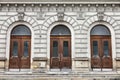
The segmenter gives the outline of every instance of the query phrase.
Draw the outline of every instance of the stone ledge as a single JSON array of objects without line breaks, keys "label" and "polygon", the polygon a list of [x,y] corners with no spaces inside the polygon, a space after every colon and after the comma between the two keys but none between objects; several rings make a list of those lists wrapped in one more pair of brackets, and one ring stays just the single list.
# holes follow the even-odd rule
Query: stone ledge
[{"label": "stone ledge", "polygon": [[33,61],[46,61],[49,60],[45,57],[35,57],[34,56]]},{"label": "stone ledge", "polygon": [[4,57],[0,57],[0,61],[6,61],[8,59]]},{"label": "stone ledge", "polygon": [[117,61],[120,61],[120,57],[118,57],[114,59]]},{"label": "stone ledge", "polygon": [[77,57],[73,59],[76,61],[88,61],[90,59],[87,57]]}]

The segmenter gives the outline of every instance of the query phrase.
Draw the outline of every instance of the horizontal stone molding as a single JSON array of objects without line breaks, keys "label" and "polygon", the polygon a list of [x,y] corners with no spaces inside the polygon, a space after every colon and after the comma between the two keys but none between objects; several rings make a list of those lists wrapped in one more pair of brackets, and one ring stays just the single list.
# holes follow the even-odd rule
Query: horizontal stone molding
[{"label": "horizontal stone molding", "polygon": [[45,57],[35,57],[34,56],[33,61],[46,61],[49,60]]},{"label": "horizontal stone molding", "polygon": [[114,59],[117,61],[120,61],[120,57],[118,57]]},{"label": "horizontal stone molding", "polygon": [[0,57],[0,61],[6,61],[8,59],[4,57]]},{"label": "horizontal stone molding", "polygon": [[88,61],[90,59],[87,57],[77,57],[72,60],[79,61]]}]

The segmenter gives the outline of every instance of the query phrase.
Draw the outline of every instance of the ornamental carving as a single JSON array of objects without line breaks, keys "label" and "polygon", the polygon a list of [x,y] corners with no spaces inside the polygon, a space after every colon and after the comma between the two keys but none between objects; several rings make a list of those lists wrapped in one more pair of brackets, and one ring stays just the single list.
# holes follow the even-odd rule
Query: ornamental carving
[{"label": "ornamental carving", "polygon": [[37,20],[43,20],[45,16],[44,12],[37,12]]},{"label": "ornamental carving", "polygon": [[81,11],[83,12],[87,12],[88,11],[88,7],[84,6],[85,7],[81,7]]},{"label": "ornamental carving", "polygon": [[54,12],[56,11],[56,7],[52,6],[51,6],[49,10],[49,11]]},{"label": "ornamental carving", "polygon": [[116,7],[115,6],[114,11],[118,12],[116,11],[120,11],[120,7]]},{"label": "ornamental carving", "polygon": [[23,20],[25,15],[23,12],[19,12],[21,13],[18,13],[18,18],[19,20]]},{"label": "ornamental carving", "polygon": [[67,12],[71,12],[72,10],[73,9],[69,6],[70,7],[66,7],[65,10]]},{"label": "ornamental carving", "polygon": [[27,8],[26,6],[26,11],[31,12],[32,11],[32,7],[28,6]]},{"label": "ornamental carving", "polygon": [[8,7],[4,6],[4,8],[3,6],[1,10],[4,11],[8,11]]},{"label": "ornamental carving", "polygon": [[48,7],[44,6],[43,8],[42,6],[42,12],[47,12],[48,11]]},{"label": "ornamental carving", "polygon": [[16,7],[13,6],[9,8],[9,12],[10,11],[13,12],[11,11],[16,11]]},{"label": "ornamental carving", "polygon": [[60,21],[64,19],[64,13],[62,12],[60,12],[56,15],[58,16],[58,20],[60,20]]},{"label": "ornamental carving", "polygon": [[90,6],[89,11],[95,12],[97,10],[96,7],[91,7]]},{"label": "ornamental carving", "polygon": [[57,11],[60,12],[64,12],[64,7],[60,6],[60,8],[59,6]]},{"label": "ornamental carving", "polygon": [[20,6],[22,7],[18,7],[18,10],[17,8],[18,12],[24,12],[24,7]]},{"label": "ornamental carving", "polygon": [[98,12],[104,12],[104,7],[98,7]]},{"label": "ornamental carving", "polygon": [[74,8],[73,6],[73,11],[77,12],[81,11],[80,10],[79,6],[75,6]]},{"label": "ornamental carving", "polygon": [[102,12],[100,12],[97,14],[98,18],[99,21],[103,20],[104,16],[104,13]]},{"label": "ornamental carving", "polygon": [[35,6],[34,9],[34,11],[39,12],[40,11],[40,7],[39,6]]},{"label": "ornamental carving", "polygon": [[117,5],[97,5],[93,4],[95,5],[90,4],[92,5],[87,4],[89,5],[83,4],[79,5],[75,4],[65,5],[67,4],[61,5],[57,4],[53,5],[49,4],[50,5],[46,4],[42,5],[43,4],[39,5],[41,4],[27,5],[27,3],[25,4],[17,5],[19,4],[11,5],[6,4],[2,5],[1,3],[0,11],[7,11],[5,12],[10,11],[16,11],[21,12],[28,11],[32,12],[33,11],[38,12],[42,11],[43,12],[50,12],[48,11],[57,12],[73,12],[71,11],[76,12],[86,12],[90,11],[94,12],[98,11],[99,12],[105,12],[118,11],[119,13],[120,9],[119,5],[115,4]]},{"label": "ornamental carving", "polygon": [[85,13],[83,12],[78,12],[77,14],[77,18],[78,20],[85,19]]},{"label": "ornamental carving", "polygon": [[110,11],[108,12],[112,11],[112,7],[107,7],[106,6],[105,11]]}]

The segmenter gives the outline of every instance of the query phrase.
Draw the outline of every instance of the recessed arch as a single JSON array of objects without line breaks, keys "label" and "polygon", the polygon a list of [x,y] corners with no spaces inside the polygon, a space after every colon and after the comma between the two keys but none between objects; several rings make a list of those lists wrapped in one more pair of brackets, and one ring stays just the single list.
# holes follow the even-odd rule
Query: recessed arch
[{"label": "recessed arch", "polygon": [[100,25],[95,25],[91,30],[90,37],[91,51],[91,67],[93,70],[97,68],[97,69],[101,69],[101,70],[105,68],[109,69],[112,68],[113,68],[112,61],[112,55],[111,40],[111,35],[109,30],[106,26],[102,25],[98,24]]},{"label": "recessed arch", "polygon": [[[4,21],[0,28],[0,33],[3,34],[8,34],[4,36],[6,37],[5,42],[7,42],[5,47],[4,47],[6,50],[6,56],[7,60],[9,60],[9,56],[10,50],[9,52],[10,48],[10,36],[12,29],[16,26],[20,24],[21,25],[22,24],[27,26],[27,28],[28,26],[31,32],[31,45],[32,43],[31,50],[31,54],[32,52],[31,57],[31,64],[33,60],[32,61],[34,50],[34,35],[35,33],[40,34],[40,28],[38,22],[33,18],[32,17],[25,14],[22,20],[19,19],[19,14],[16,15],[10,16],[9,18]],[[6,66],[7,68],[10,66]]]},{"label": "recessed arch", "polygon": [[16,25],[11,31],[10,38],[10,51],[9,55],[10,53],[9,58],[9,69],[19,69],[17,70],[22,69],[30,69],[31,63],[31,32],[29,28],[25,25],[23,24],[18,24],[20,25]]},{"label": "recessed arch", "polygon": [[[61,21],[56,21],[58,22],[53,22],[49,27],[47,33],[47,44],[48,42],[47,47],[47,55],[49,60],[50,58],[50,34],[53,28],[54,30],[55,26],[60,25],[64,25],[70,30],[71,34],[70,37],[71,35],[71,44],[72,46],[71,47],[71,58],[75,57],[74,56],[74,54],[73,55],[72,53],[74,53],[74,39],[75,35],[74,37],[75,32],[74,34],[74,30],[72,26],[73,25],[71,25],[68,23],[64,21],[59,22]],[[73,67],[72,65],[71,68]],[[49,67],[50,69],[50,66]]]},{"label": "recessed arch", "polygon": [[[92,28],[96,25],[102,24],[103,25],[104,25],[110,30],[111,34],[111,38],[112,52],[112,60],[115,61],[116,55],[116,45],[114,41],[117,39],[117,35],[116,37],[115,35],[120,29],[118,22],[112,17],[105,14],[101,15],[103,16],[102,20],[99,20],[99,16],[97,15],[98,14],[94,15],[85,20],[81,28],[81,33],[87,40],[86,45],[87,43],[88,48],[87,49],[89,50],[85,50],[89,52],[87,52],[90,59],[91,57],[91,53],[90,55],[91,50],[90,41],[90,32]],[[117,64],[113,63],[113,69],[116,69],[116,65]],[[91,66],[91,65],[92,64],[88,65]]]},{"label": "recessed arch", "polygon": [[[19,21],[12,23],[9,27],[7,31],[7,36],[6,43],[7,41],[6,47],[7,45],[6,50],[6,57],[8,61],[10,59],[9,55],[10,57],[10,45],[11,41],[10,43],[11,36],[11,32],[19,25],[24,25],[25,26],[30,30],[31,34],[30,37],[31,35],[31,41],[30,41],[32,45],[30,48],[31,48],[31,54],[30,63],[32,63],[33,59],[32,61],[34,50],[34,31],[32,27],[32,25],[27,22],[23,21]],[[9,68],[9,63],[7,67]],[[31,69],[31,64],[30,67]]]},{"label": "recessed arch", "polygon": [[71,33],[68,27],[62,24],[61,24],[54,26],[55,27],[51,30],[50,34],[51,32],[50,37],[50,68],[53,69],[57,69],[55,68],[61,69],[68,68],[66,69],[71,69],[72,64],[70,63],[72,62],[71,59],[72,61],[71,56]]}]

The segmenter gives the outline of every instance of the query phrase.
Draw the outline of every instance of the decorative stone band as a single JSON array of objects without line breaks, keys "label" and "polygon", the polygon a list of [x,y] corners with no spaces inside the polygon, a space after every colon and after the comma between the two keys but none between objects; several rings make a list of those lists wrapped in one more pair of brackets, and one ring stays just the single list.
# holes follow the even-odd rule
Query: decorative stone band
[{"label": "decorative stone band", "polygon": [[120,57],[118,57],[114,59],[117,61],[120,61]]},{"label": "decorative stone band", "polygon": [[78,57],[73,59],[76,61],[88,61],[90,59],[87,57],[81,57],[83,58]]},{"label": "decorative stone band", "polygon": [[35,57],[34,56],[33,61],[47,61],[49,59],[45,57]]},{"label": "decorative stone band", "polygon": [[4,57],[0,57],[0,61],[6,61],[8,59]]}]

